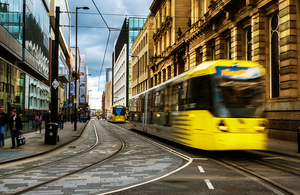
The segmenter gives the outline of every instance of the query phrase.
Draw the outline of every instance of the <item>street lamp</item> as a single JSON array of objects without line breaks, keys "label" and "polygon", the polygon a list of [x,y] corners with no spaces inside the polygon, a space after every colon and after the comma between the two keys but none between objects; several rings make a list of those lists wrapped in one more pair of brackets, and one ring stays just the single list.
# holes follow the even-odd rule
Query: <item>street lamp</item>
[{"label": "street lamp", "polygon": [[[76,47],[75,56],[75,76],[76,74],[75,81],[75,99],[77,99],[77,79],[78,75],[77,66],[77,50],[78,52],[77,43],[77,38],[78,22],[78,9],[89,10],[89,7],[76,7],[76,32],[75,36],[76,40],[75,42],[76,44],[75,49]],[[75,105],[74,120],[75,120],[74,123],[74,129],[76,132],[77,128],[77,103],[73,103],[75,104],[74,107]]]},{"label": "street lamp", "polygon": [[137,57],[138,59],[138,70],[137,73],[138,71],[137,78],[137,95],[139,92],[139,56],[130,56],[133,57]]}]

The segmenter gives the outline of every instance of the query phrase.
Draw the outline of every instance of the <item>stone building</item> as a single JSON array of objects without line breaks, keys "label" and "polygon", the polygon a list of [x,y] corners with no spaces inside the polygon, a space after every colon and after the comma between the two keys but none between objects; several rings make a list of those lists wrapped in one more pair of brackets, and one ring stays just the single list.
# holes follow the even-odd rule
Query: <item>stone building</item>
[{"label": "stone building", "polygon": [[153,38],[153,17],[150,15],[147,19],[143,26],[141,31],[140,32],[133,43],[131,48],[132,52],[132,75],[131,82],[132,92],[132,96],[133,96],[139,93],[148,89],[149,87],[149,82],[148,78],[151,77],[149,69],[150,59],[153,55],[153,45],[154,47],[152,36]]},{"label": "stone building", "polygon": [[300,74],[299,61],[300,52],[299,45],[299,33],[300,21],[296,19],[300,16],[299,1],[291,0],[217,0],[213,1],[205,0],[166,0],[162,1],[154,0],[150,8],[155,17],[154,21],[155,31],[153,38],[154,40],[154,54],[152,64],[149,66],[153,72],[152,85],[154,86],[208,60],[228,59],[237,60],[251,60],[259,63],[265,67],[266,73],[264,80],[265,91],[264,96],[266,104],[265,115],[270,121],[269,137],[277,138],[287,140],[296,140],[296,128],[300,122],[300,82],[298,82],[298,75]]},{"label": "stone building", "polygon": [[189,68],[184,66],[187,59],[185,54],[185,44],[178,43],[178,38],[182,36],[182,32],[188,31],[188,24],[190,20],[191,12],[191,2],[186,0],[166,0],[162,1],[154,0],[150,8],[151,11],[154,16],[154,33],[153,37],[154,43],[154,55],[152,58],[152,64],[150,65],[153,75],[150,79],[151,87],[159,84],[183,72]]}]

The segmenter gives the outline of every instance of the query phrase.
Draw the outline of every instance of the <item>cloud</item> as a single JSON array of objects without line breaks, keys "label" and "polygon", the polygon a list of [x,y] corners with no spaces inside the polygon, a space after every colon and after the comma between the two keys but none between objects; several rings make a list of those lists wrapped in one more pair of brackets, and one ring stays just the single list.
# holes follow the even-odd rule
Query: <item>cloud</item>
[{"label": "cloud", "polygon": [[[91,108],[101,109],[101,100],[103,91],[105,91],[105,69],[112,66],[112,53],[115,39],[117,39],[119,35],[119,31],[111,32],[111,36],[106,54],[101,76],[99,81],[99,75],[103,59],[109,30],[105,28],[84,28],[81,26],[92,27],[106,27],[106,26],[96,9],[92,1],[73,0],[69,0],[69,11],[74,13],[77,7],[88,6],[90,10],[78,10],[78,45],[81,54],[86,54],[87,58],[87,64],[89,71],[88,73],[92,75],[88,77],[88,90],[90,90],[90,102]],[[109,0],[111,1],[94,0],[110,28],[121,28],[126,16],[138,15],[142,15],[145,17],[150,13],[149,8],[153,0]],[[71,27],[71,46],[75,46],[75,28]],[[75,21],[76,17],[75,14],[71,14],[71,25],[75,27]]]}]

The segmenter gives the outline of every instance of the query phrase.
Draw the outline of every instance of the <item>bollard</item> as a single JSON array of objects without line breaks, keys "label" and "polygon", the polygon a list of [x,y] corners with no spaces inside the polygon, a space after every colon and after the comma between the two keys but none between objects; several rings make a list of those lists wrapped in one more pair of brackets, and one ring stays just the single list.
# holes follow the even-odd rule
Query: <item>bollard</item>
[{"label": "bollard", "polygon": [[298,153],[300,153],[300,125],[297,129],[297,133],[298,143]]}]

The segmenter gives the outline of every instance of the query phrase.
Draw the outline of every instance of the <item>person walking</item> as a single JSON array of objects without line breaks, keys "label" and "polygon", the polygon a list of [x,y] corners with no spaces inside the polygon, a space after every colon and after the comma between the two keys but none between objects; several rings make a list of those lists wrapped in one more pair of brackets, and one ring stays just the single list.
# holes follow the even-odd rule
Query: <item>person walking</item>
[{"label": "person walking", "polygon": [[59,118],[60,125],[60,129],[63,129],[64,121],[64,117],[63,113],[64,112],[60,113]]},{"label": "person walking", "polygon": [[35,128],[35,115],[33,112],[30,116],[30,120],[32,121],[32,130],[36,129]]},{"label": "person walking", "polygon": [[0,147],[4,147],[5,143],[4,143],[5,127],[8,122],[8,118],[6,113],[4,112],[3,111],[3,106],[0,106]]},{"label": "person walking", "polygon": [[20,133],[20,131],[21,133],[23,128],[21,119],[18,115],[17,117],[17,113],[15,109],[14,108],[11,112],[11,116],[8,123],[9,124],[9,128],[7,128],[11,131],[11,135],[12,145],[11,149],[14,149],[15,147],[15,141],[17,141],[17,147],[19,147],[18,140]]},{"label": "person walking", "polygon": [[73,124],[75,114],[74,116],[73,112],[71,115],[71,124]]},{"label": "person walking", "polygon": [[36,132],[39,126],[40,132],[41,134],[41,126],[42,120],[42,116],[39,111],[35,117],[36,124],[35,128],[36,126]]},{"label": "person walking", "polygon": [[81,112],[80,117],[80,124],[83,120],[83,114]]},{"label": "person walking", "polygon": [[44,115],[43,120],[45,121],[45,125],[47,125],[51,120],[51,114],[50,114],[48,109],[47,109],[45,114]]}]

